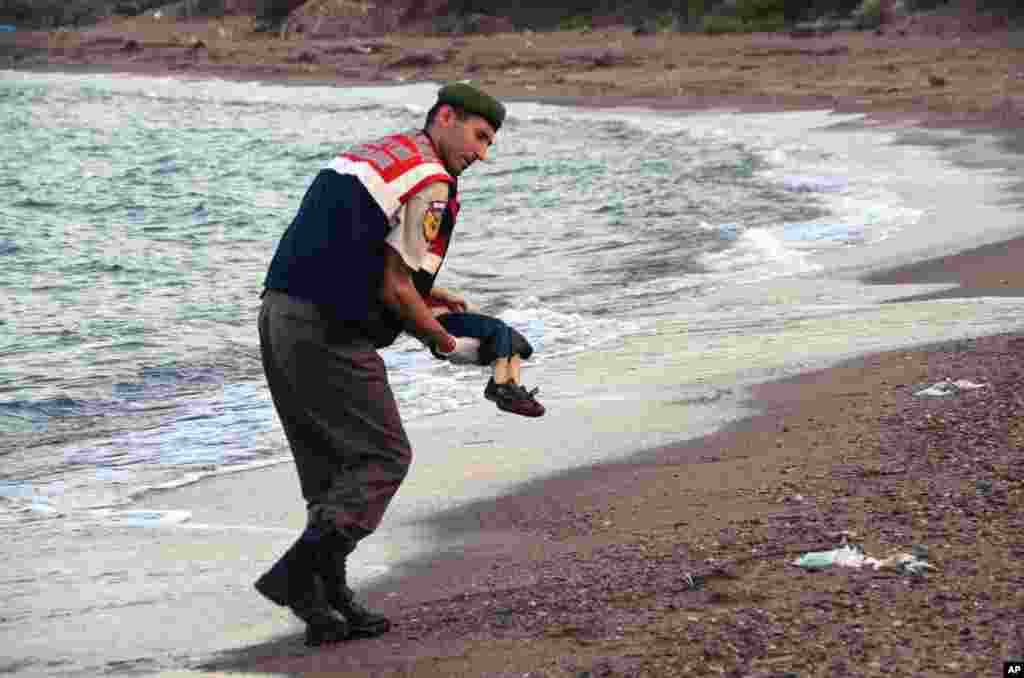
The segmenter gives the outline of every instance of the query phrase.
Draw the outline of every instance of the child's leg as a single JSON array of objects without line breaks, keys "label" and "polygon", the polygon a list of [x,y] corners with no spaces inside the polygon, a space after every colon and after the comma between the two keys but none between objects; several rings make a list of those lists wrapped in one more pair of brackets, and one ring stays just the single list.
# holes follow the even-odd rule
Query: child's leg
[{"label": "child's leg", "polygon": [[521,361],[529,358],[533,352],[533,347],[523,335],[513,328],[509,327],[511,349],[511,354],[506,362],[499,358],[495,363],[495,372],[501,377],[495,377],[495,381],[499,383],[511,382],[515,384],[521,384]]},{"label": "child's leg", "polygon": [[521,383],[520,375],[521,371],[521,358],[518,354],[514,354],[507,360],[507,368],[508,380],[517,384]]},{"label": "child's leg", "polygon": [[517,384],[521,383],[520,377],[522,360],[529,359],[533,352],[533,347],[525,337],[519,332],[513,328],[510,328],[511,336],[511,354],[508,367],[509,375],[509,380]]},{"label": "child's leg", "polygon": [[513,354],[513,336],[517,335],[520,339],[515,347],[527,357],[532,349],[524,338],[499,319],[470,312],[441,314],[437,319],[454,336],[471,337],[481,340],[480,355],[480,364],[492,364],[493,376],[485,388],[484,397],[495,402],[499,409],[524,416],[539,417],[545,413],[545,409],[534,397],[535,391],[528,391],[519,384],[520,353]]},{"label": "child's leg", "polygon": [[510,364],[510,358],[497,358],[493,364],[493,378],[495,383],[501,384],[510,382],[518,383],[517,373],[514,373]]},{"label": "child's leg", "polygon": [[467,312],[454,312],[441,315],[437,319],[448,332],[456,336],[477,338],[481,341],[480,364],[491,364],[494,369],[494,379],[496,383],[506,383],[509,379],[509,359],[512,347],[512,338],[511,329],[499,319],[482,314]]}]

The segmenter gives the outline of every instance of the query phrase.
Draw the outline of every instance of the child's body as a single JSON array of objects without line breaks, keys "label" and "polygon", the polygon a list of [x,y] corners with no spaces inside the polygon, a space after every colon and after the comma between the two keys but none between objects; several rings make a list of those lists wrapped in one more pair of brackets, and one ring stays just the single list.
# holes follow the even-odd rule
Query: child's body
[{"label": "child's body", "polygon": [[[544,415],[545,409],[535,398],[538,389],[528,390],[520,383],[521,361],[529,358],[534,350],[525,337],[500,319],[473,311],[453,310],[445,300],[432,296],[424,300],[438,321],[454,337],[469,337],[479,341],[478,365],[492,365],[493,373],[484,391],[485,398],[495,402],[500,409],[525,416],[538,417]],[[439,358],[445,356],[435,353]]]}]

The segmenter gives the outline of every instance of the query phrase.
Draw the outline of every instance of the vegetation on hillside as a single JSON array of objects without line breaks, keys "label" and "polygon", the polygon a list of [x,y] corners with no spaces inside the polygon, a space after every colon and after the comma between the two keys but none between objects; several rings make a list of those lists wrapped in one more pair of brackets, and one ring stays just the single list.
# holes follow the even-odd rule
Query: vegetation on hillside
[{"label": "vegetation on hillside", "polygon": [[[802,22],[846,21],[849,28],[872,28],[881,21],[883,0],[563,0],[557,4],[544,0],[437,0],[378,0],[378,4],[398,6],[410,11],[429,6],[442,9],[444,26],[463,25],[455,19],[483,15],[500,16],[508,19],[519,29],[547,30],[559,28],[583,30],[612,22],[634,25],[641,31],[696,30],[719,32],[776,30]],[[187,17],[218,16],[242,5],[263,21],[281,22],[295,9],[303,4],[303,0],[247,0],[241,3],[230,0],[179,0],[170,4],[165,0],[0,0],[0,23],[10,23],[22,28],[47,28],[89,25],[114,15],[132,16],[157,9],[167,16]],[[1024,7],[1016,0],[897,0],[896,5],[902,12],[961,11],[993,12],[1017,20],[1024,19]]]}]

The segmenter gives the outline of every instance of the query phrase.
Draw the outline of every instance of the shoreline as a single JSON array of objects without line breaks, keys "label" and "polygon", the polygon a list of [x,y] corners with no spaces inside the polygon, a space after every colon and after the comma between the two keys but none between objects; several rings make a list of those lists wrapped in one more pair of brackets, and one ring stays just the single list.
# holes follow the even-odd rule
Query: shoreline
[{"label": "shoreline", "polygon": [[799,38],[780,33],[712,36],[674,33],[638,36],[625,26],[588,31],[524,32],[449,37],[398,32],[375,38],[274,38],[254,33],[251,16],[179,22],[140,18],[111,20],[81,31],[35,31],[0,35],[0,68],[28,71],[98,72],[186,78],[208,78],[319,86],[382,86],[470,79],[502,99],[588,107],[630,106],[663,110],[694,111],[725,108],[756,112],[822,109],[867,115],[873,123],[971,129],[1024,129],[1024,31],[959,32],[954,35],[908,34],[891,26],[876,32],[837,32],[829,35]]},{"label": "shoreline", "polygon": [[940,284],[958,284],[951,289],[920,295],[908,296],[891,302],[937,299],[971,298],[985,296],[1021,296],[1021,291],[1024,287],[1024,271],[1012,266],[993,265],[993,262],[1024,258],[1024,236],[966,250],[953,255],[920,261],[865,275],[860,280],[869,284],[900,284],[917,283]]}]

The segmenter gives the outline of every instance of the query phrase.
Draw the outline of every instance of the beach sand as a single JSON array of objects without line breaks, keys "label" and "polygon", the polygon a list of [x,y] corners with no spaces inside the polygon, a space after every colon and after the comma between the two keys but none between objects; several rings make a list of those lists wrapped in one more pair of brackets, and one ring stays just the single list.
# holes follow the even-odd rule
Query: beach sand
[{"label": "beach sand", "polygon": [[[1024,483],[1024,336],[1023,332],[877,354],[752,390],[757,414],[702,439],[639,452],[627,460],[573,471],[528,485],[512,495],[477,503],[438,517],[436,527],[462,545],[412,564],[361,593],[371,604],[394,617],[396,628],[384,637],[313,650],[303,648],[298,633],[230,651],[203,665],[202,670],[312,676],[786,676],[995,676],[1005,660],[1024,656],[1022,571]],[[1012,241],[912,265],[874,277],[885,283],[933,282],[960,283],[943,296],[989,294],[1021,294],[1021,247]],[[805,572],[791,562],[805,552],[833,549],[848,540],[873,556],[914,553],[936,567],[919,576],[869,568]],[[986,385],[943,398],[918,397],[915,392],[948,378]],[[249,485],[258,495],[263,482],[250,473]]]},{"label": "beach sand", "polygon": [[[208,658],[193,672],[342,676],[838,676],[1000,676],[1003,660],[1024,658],[1024,574],[1024,456],[1024,332],[884,353],[754,389],[752,405],[759,413],[702,439],[638,452],[626,461],[572,471],[438,517],[436,527],[462,546],[417,562],[361,591],[369,603],[392,616],[396,628],[382,637],[305,650],[298,632]],[[93,36],[47,36],[48,53],[19,52],[18,68],[90,69],[325,82],[440,81],[469,75],[502,96],[581,104],[684,108],[732,106],[751,111],[809,107],[868,112],[873,120],[1018,130],[1024,123],[1024,53],[1015,34],[914,39],[855,33],[800,41],[776,36],[639,38],[626,31],[463,38],[447,61],[429,66],[388,66],[413,49],[441,50],[452,42],[437,38],[389,37],[378,52],[342,63],[324,63],[327,48],[300,60],[301,44],[275,40],[251,46],[225,37],[241,27],[180,26],[151,38],[139,22],[100,28]],[[1024,241],[1014,240],[873,275],[874,283],[944,282],[960,285],[932,296],[1021,295],[1024,290]],[[241,496],[262,497],[294,479],[286,466],[216,479],[158,498],[216,512]],[[921,576],[868,568],[805,572],[790,562],[804,552],[835,548],[846,539],[876,556],[913,551],[936,567]],[[967,379],[986,386],[938,399],[914,395],[917,390],[945,379]],[[266,503],[280,525],[301,520],[294,486]],[[104,31],[137,39],[143,48],[128,61],[119,42],[104,61],[94,40]],[[603,66],[583,51],[615,49]],[[205,48],[185,51],[196,34]]]},{"label": "beach sand", "polygon": [[[309,676],[827,676],[996,676],[1003,661],[1024,656],[1024,576],[1018,564],[1024,552],[1024,419],[1024,333],[883,353],[754,389],[758,414],[702,439],[638,453],[627,461],[578,470],[533,484],[513,495],[473,505],[439,518],[439,528],[472,536],[465,548],[428,558],[362,592],[369,602],[395,619],[395,629],[384,637],[305,651],[297,634],[229,652],[206,664],[204,670],[265,672]],[[898,553],[917,554],[936,568],[916,577],[887,567],[806,572],[790,563],[802,553],[833,549],[847,540],[879,558]],[[966,379],[986,386],[943,398],[915,396],[915,391],[945,379]],[[1019,257],[993,258],[992,267],[1019,270]]]}]

